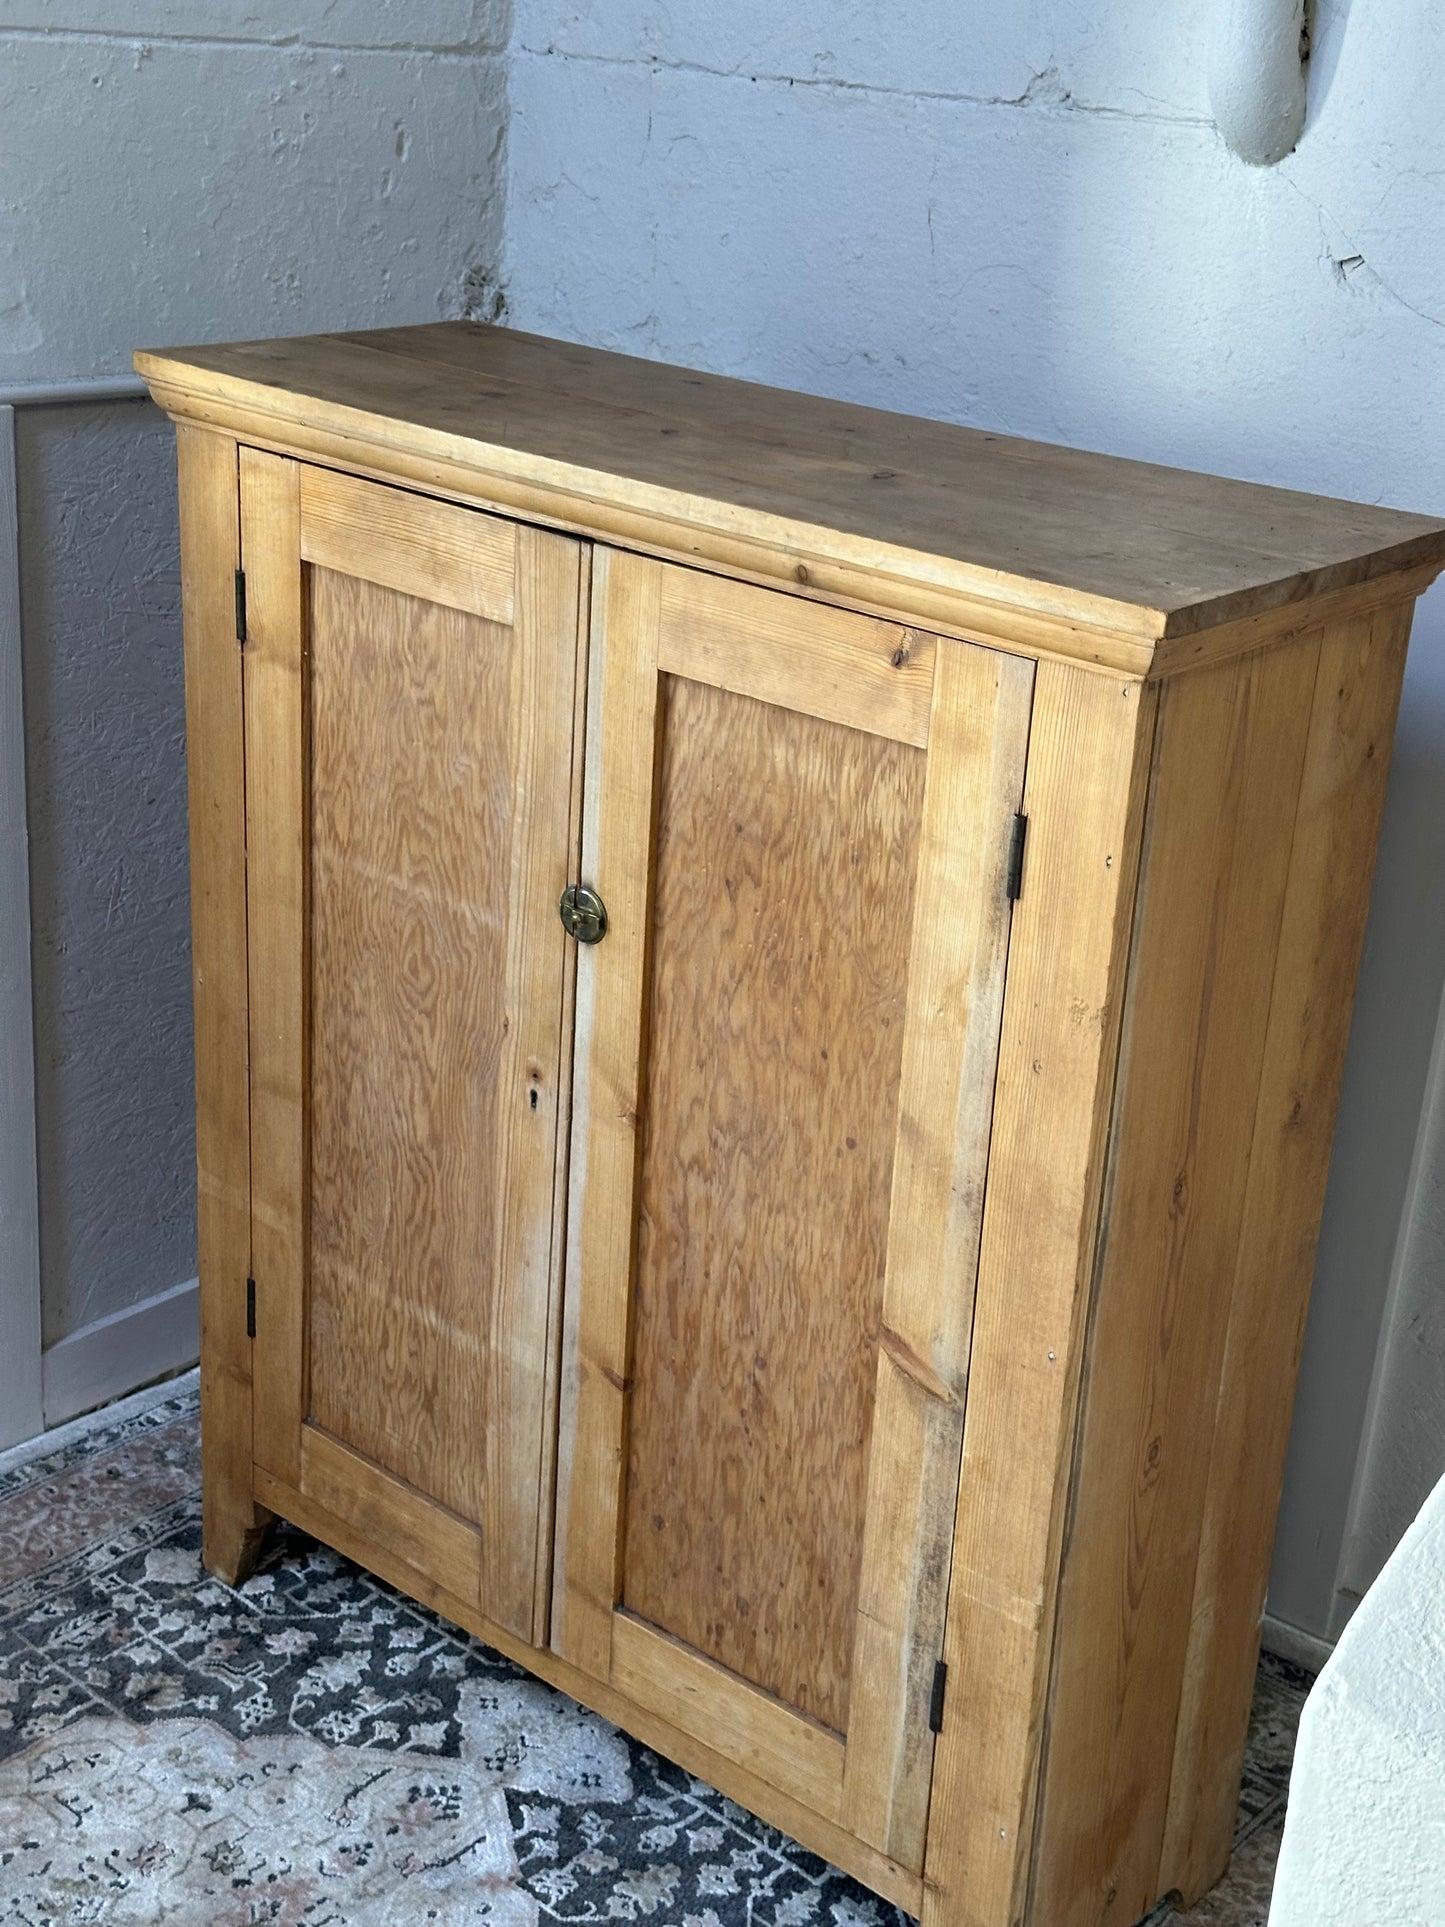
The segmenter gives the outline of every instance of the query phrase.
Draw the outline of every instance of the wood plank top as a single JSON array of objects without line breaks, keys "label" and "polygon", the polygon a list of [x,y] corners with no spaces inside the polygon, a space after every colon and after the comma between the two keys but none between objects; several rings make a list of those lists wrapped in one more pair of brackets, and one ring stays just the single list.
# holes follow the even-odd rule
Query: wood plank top
[{"label": "wood plank top", "polygon": [[703,530],[713,537],[813,555],[1147,642],[1194,635],[1396,573],[1445,565],[1445,520],[1209,476],[819,398],[485,325],[448,322],[406,328],[137,353],[134,364],[170,413],[267,431],[276,440],[318,431],[380,467],[379,446],[531,485],[527,503],[538,513],[538,489],[556,491],[558,520],[577,524],[579,502],[657,518],[659,547],[679,547],[678,530]]}]

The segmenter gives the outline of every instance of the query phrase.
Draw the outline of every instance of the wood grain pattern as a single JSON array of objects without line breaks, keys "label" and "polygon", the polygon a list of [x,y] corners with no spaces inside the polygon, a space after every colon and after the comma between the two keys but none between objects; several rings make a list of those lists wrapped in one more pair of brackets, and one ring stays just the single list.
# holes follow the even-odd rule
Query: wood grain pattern
[{"label": "wood grain pattern", "polygon": [[474,1601],[485,1597],[481,1533],[366,1457],[311,1424],[302,1429],[300,1444],[301,1474],[300,1489],[328,1513],[385,1544],[411,1568],[458,1595]]},{"label": "wood grain pattern", "polygon": [[[484,1530],[481,1578],[488,1614],[529,1640],[543,1630],[546,1588],[538,1582],[549,1389],[557,1314],[553,1200],[558,1122],[566,1092],[561,1043],[567,945],[554,909],[568,870],[580,556],[567,538],[505,525],[511,629],[454,606],[463,589],[455,556],[450,604],[421,598],[370,579],[389,575],[429,585],[426,568],[404,569],[380,542],[365,579],[304,561],[310,488],[290,465],[252,454],[256,477],[242,492],[252,638],[247,647],[248,747],[259,779],[251,798],[252,978],[271,1088],[258,1088],[274,1167],[256,1210],[270,1244],[257,1258],[258,1346],[264,1362],[264,1464],[296,1484],[302,1415],[413,1494]],[[467,521],[493,574],[498,530],[446,507],[443,530],[459,553]],[[382,492],[351,483],[336,503],[357,505],[363,532],[393,514]]]},{"label": "wood grain pattern", "polygon": [[393,487],[382,487],[306,463],[299,469],[303,560],[347,576],[400,591],[417,599],[468,612],[505,627],[514,621],[516,525]]},{"label": "wood grain pattern", "polygon": [[257,1469],[257,1489],[275,1511],[440,1614],[710,1784],[909,1913],[918,1914],[922,1887],[917,1875],[887,1859],[777,1785],[741,1765],[713,1745],[672,1724],[643,1702],[580,1670],[553,1651],[529,1645],[479,1612],[474,1595],[465,1597],[401,1557],[388,1542],[381,1518],[363,1524],[322,1507],[315,1499]]},{"label": "wood grain pattern", "polygon": [[966,592],[1145,637],[1188,633],[1415,563],[1445,560],[1445,528],[1439,521],[1140,464],[758,387],[501,330],[457,324],[137,355],[135,364],[174,409],[251,405],[291,437],[319,418],[347,431],[354,454],[365,441],[548,483],[594,504],[594,518],[618,500],[696,532],[744,533],[801,552],[817,542],[840,559],[946,581]]},{"label": "wood grain pattern", "polygon": [[248,640],[243,655],[247,925],[249,992],[251,1236],[258,1327],[254,1347],[253,1445],[256,1462],[293,1485],[300,1477],[299,1439],[305,1400],[306,1321],[307,1099],[306,707],[303,677],[303,592],[297,464],[244,447],[240,452],[241,555],[246,572]]},{"label": "wood grain pattern", "polygon": [[507,891],[506,1010],[498,1092],[497,1244],[486,1357],[490,1386],[486,1400],[485,1602],[489,1614],[520,1633],[543,1637],[547,1602],[537,1580],[538,1544],[553,1497],[542,1467],[549,1450],[542,1436],[555,1343],[561,1251],[553,1238],[556,1144],[565,1096],[562,1020],[569,942],[556,909],[570,870],[568,838],[576,801],[567,781],[572,774],[581,577],[578,544],[543,530],[517,530],[516,619],[509,656],[511,683],[508,783],[512,861]]},{"label": "wood grain pattern", "polygon": [[183,627],[186,657],[187,767],[191,852],[192,967],[195,1019],[198,1245],[200,1259],[203,1555],[208,1569],[233,1585],[253,1566],[269,1514],[255,1504],[252,1489],[252,1345],[246,1334],[245,1282],[251,1268],[244,766],[242,671],[229,584],[239,559],[238,450],[230,439],[183,426],[178,433]]},{"label": "wood grain pattern", "polygon": [[968,1364],[1011,909],[1006,884],[1015,813],[1022,798],[1034,669],[1028,661],[951,643],[938,644],[904,1025],[897,1153],[894,1161],[860,1582],[852,1661],[845,1814],[851,1828],[897,1861],[922,1868],[934,1749],[928,1715],[934,1666],[942,1651],[950,1551],[956,1506]]},{"label": "wood grain pattern", "polygon": [[579,955],[566,1292],[570,1305],[564,1331],[551,1644],[567,1661],[605,1683],[610,1677],[614,1610],[619,1597],[622,1480],[629,1364],[629,1293],[635,1240],[638,1132],[642,1084],[643,1007],[647,970],[657,742],[657,651],[662,567],[646,559],[600,548],[594,552],[582,868],[609,908],[609,935]]},{"label": "wood grain pattern", "polygon": [[770,1784],[786,1788],[793,1797],[828,1820],[837,1820],[842,1794],[845,1748],[839,1736],[818,1724],[802,1719],[769,1695],[750,1686],[695,1651],[626,1612],[614,1617],[611,1685],[629,1698],[652,1708],[676,1728],[694,1735]]},{"label": "wood grain pattern", "polygon": [[[557,1102],[546,1345],[536,1532],[533,1643],[545,1646],[550,1628],[555,1545],[558,1527],[559,1445],[564,1418],[561,1401],[564,1337],[568,1306],[564,1288],[572,1150],[574,1042],[577,1032],[577,945],[568,942],[564,951],[556,1073]],[[577,602],[574,619],[576,640],[570,790],[565,852],[566,876],[569,882],[580,877],[587,716],[591,673],[590,655],[592,546],[585,543],[578,548]]]},{"label": "wood grain pattern", "polygon": [[907,945],[923,802],[924,758],[909,747],[672,677],[664,685],[652,976],[632,1365],[624,1601],[633,1611],[833,1729],[846,1727],[907,984]]},{"label": "wood grain pattern", "polygon": [[497,1277],[504,1121],[492,1095],[503,1085],[512,843],[510,636],[459,612],[313,566],[310,576],[311,799],[310,1412],[318,1424],[371,1460],[474,1523],[484,1517],[485,1436],[503,1417],[493,1407],[487,1354]]},{"label": "wood grain pattern", "polygon": [[[1167,1886],[1200,1892],[1226,1850],[1287,1420],[1411,599],[1445,562],[1445,522],[1219,482],[798,397],[503,331],[447,326],[140,357],[157,397],[181,419],[197,970],[208,1562],[228,1577],[245,1569],[270,1506],[296,1517],[735,1794],[936,1927],[1125,1927]],[[576,954],[554,917],[561,884],[580,876],[609,904],[608,941]],[[1000,881],[1027,737],[1025,893],[1010,913]],[[252,632],[238,671],[229,599],[239,539]],[[936,1744],[925,1706],[940,1643],[950,1684]],[[257,1277],[258,1338],[244,1340],[244,1261]]]},{"label": "wood grain pattern", "polygon": [[1213,1425],[1299,786],[1319,660],[1319,636],[1179,679],[1160,697],[1157,766],[1124,1033],[1106,1232],[1097,1279],[1069,1548],[1064,1559],[1034,1912],[1053,1927],[1129,1926],[1153,1905],[1168,1798],[1173,1734],[1158,1708],[1179,1703]]},{"label": "wood grain pattern", "polygon": [[1335,1116],[1412,610],[1409,602],[1324,629],[1293,834],[1230,1305],[1228,1335],[1216,1409],[1164,1842],[1155,1886],[1202,1894],[1226,1861],[1231,1843],[1272,1542]]},{"label": "wood grain pattern", "polygon": [[1024,1906],[1062,1520],[1113,1078],[1120,1006],[1153,730],[1153,694],[1137,685],[1041,662],[1036,679],[1024,808],[1030,819],[1026,888],[1014,911],[976,1304],[944,1654],[949,1670],[948,1707],[936,1749],[922,1911],[923,1927],[996,1927],[1016,1919]]},{"label": "wood grain pattern", "polygon": [[676,676],[919,747],[927,742],[936,646],[933,636],[896,623],[886,623],[694,570],[669,569],[663,577],[658,667]]}]

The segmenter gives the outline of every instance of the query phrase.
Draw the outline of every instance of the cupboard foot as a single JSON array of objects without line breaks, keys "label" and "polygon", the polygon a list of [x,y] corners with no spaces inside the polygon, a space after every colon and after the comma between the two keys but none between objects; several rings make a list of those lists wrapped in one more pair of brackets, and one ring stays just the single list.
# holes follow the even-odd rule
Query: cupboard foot
[{"label": "cupboard foot", "polygon": [[203,1530],[203,1562],[207,1571],[232,1587],[240,1586],[255,1572],[276,1516],[266,1508],[252,1502],[243,1505],[228,1509],[218,1518],[214,1507],[206,1506]]}]

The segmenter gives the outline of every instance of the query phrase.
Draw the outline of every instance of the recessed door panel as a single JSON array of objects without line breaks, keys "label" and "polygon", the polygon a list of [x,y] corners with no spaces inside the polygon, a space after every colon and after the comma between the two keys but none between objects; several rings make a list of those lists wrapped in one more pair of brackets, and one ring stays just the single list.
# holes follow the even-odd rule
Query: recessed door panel
[{"label": "recessed door panel", "polygon": [[899,936],[910,928],[926,758],[920,749],[683,678],[663,677],[660,708],[661,758],[634,1324],[623,1605],[831,1728],[846,1730],[906,997]]}]

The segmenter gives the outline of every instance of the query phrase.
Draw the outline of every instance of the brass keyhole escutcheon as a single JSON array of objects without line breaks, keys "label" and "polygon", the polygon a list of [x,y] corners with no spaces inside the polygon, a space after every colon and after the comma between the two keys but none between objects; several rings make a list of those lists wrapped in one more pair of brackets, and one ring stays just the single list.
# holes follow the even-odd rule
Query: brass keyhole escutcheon
[{"label": "brass keyhole escutcheon", "polygon": [[600,942],[607,932],[608,920],[605,905],[596,891],[585,885],[568,885],[563,893],[559,905],[559,915],[565,930],[580,943],[593,944]]}]

